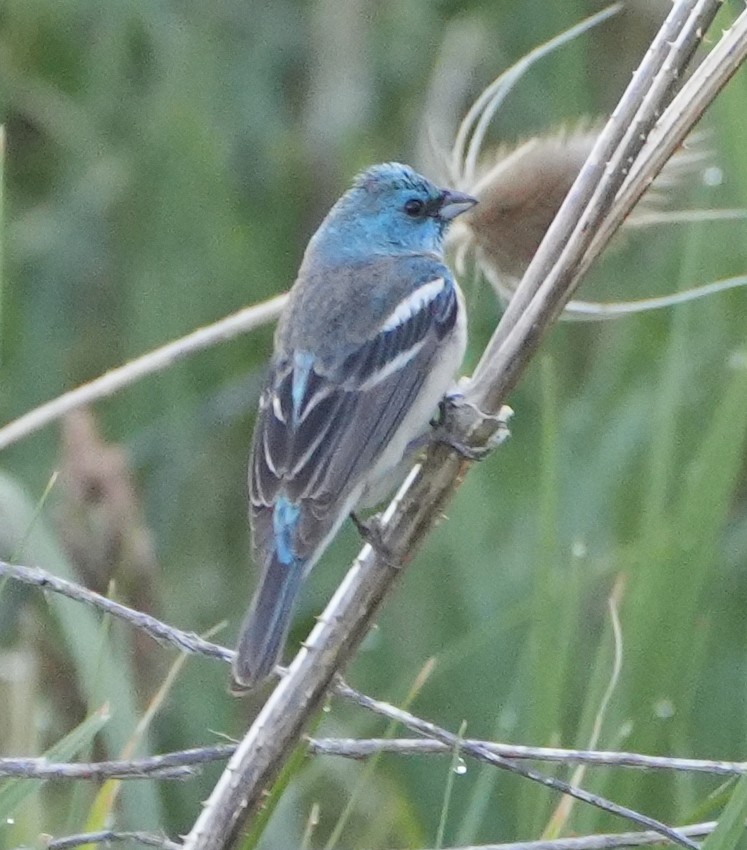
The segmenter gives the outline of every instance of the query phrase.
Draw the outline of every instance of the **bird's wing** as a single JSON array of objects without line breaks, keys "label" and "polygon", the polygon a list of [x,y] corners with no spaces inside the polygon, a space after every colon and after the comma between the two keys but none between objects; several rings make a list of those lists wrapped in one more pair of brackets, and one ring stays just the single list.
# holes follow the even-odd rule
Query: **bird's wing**
[{"label": "bird's wing", "polygon": [[454,329],[459,307],[455,286],[447,275],[426,280],[399,302],[362,343],[358,344],[335,363],[318,363],[310,352],[297,351],[276,363],[262,399],[254,436],[249,480],[255,553],[267,552],[274,532],[271,508],[279,495],[303,507],[301,520],[296,529],[294,545],[298,558],[309,557],[331,530],[347,497],[378,460],[412,406],[428,376],[441,341]]}]

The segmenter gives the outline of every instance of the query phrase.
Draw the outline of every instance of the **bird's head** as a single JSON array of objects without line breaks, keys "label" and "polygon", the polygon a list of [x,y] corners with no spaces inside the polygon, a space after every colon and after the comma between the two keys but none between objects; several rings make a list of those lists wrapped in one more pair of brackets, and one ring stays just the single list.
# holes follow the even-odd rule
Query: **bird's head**
[{"label": "bird's head", "polygon": [[325,253],[330,250],[349,256],[359,253],[396,253],[441,252],[444,234],[450,221],[473,206],[477,200],[460,192],[439,188],[409,167],[398,163],[385,163],[371,167],[357,176],[352,186],[335,205],[318,231],[315,241],[323,242]]}]

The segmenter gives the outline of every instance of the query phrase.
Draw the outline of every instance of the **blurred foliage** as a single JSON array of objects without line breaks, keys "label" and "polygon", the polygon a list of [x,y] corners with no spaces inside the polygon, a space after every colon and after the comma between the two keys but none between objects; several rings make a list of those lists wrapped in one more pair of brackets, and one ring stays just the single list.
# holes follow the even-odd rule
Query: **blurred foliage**
[{"label": "blurred foliage", "polygon": [[[0,421],[5,421],[122,361],[290,286],[307,238],[356,170],[376,160],[401,159],[424,166],[423,139],[431,125],[447,135],[472,97],[496,74],[528,50],[601,6],[593,2],[364,0],[235,0],[96,3],[89,0],[5,0],[0,6],[0,116],[7,130]],[[413,710],[456,731],[528,744],[585,744],[612,666],[606,600],[617,578],[623,576],[624,673],[605,720],[600,746],[684,756],[741,759],[747,732],[747,481],[744,449],[747,402],[747,298],[742,291],[673,310],[599,325],[571,323],[558,327],[510,402],[516,411],[511,443],[473,471],[348,673],[353,685],[380,698],[401,702],[429,656],[437,663]],[[101,580],[176,625],[199,631],[226,620],[220,639],[231,642],[251,590],[244,481],[252,418],[272,337],[269,327],[146,380],[96,408],[103,435],[124,448],[159,562],[145,601],[133,586],[128,560],[103,563]],[[32,741],[43,751],[109,698],[115,731],[100,735],[90,755],[117,757],[174,658],[153,644],[140,648],[127,628],[92,630],[87,613],[8,586],[0,598],[0,637],[5,651],[25,658],[25,683],[0,682],[0,700],[17,687],[35,696],[12,730],[0,725],[0,747]],[[670,3],[641,0],[603,27],[538,65],[510,97],[494,123],[494,138],[511,140],[611,108]],[[736,222],[659,228],[631,235],[591,276],[586,295],[626,298],[659,294],[747,271],[747,228]],[[451,759],[383,757],[339,844],[347,848],[427,846],[435,841]],[[0,555],[66,572],[75,569],[60,550],[67,489],[59,483],[21,551],[15,551],[29,521],[27,494],[38,500],[60,459],[59,431],[49,429],[4,452],[0,515]],[[557,801],[544,790],[473,764],[454,780],[445,839],[447,844],[537,837]],[[191,660],[151,727],[151,753],[213,742],[220,733],[239,737],[257,706],[228,696],[226,670],[205,660]],[[259,842],[264,849],[298,846],[313,802],[322,808],[312,846],[324,846],[364,765],[319,758],[302,765]],[[690,188],[681,201],[692,206],[744,206],[747,190],[743,135],[747,80],[742,70],[705,119],[723,180]],[[594,770],[587,786],[671,823],[687,820],[716,785],[712,779]],[[186,833],[220,769],[214,766],[189,783],[124,783],[117,826]],[[10,836],[11,843],[83,828],[95,789],[56,784]],[[292,639],[303,638],[358,545],[347,528],[308,583]],[[500,316],[493,294],[476,276],[463,282],[471,310],[471,364]],[[381,734],[383,723],[334,701],[317,734]],[[577,804],[569,831],[624,827]]]}]

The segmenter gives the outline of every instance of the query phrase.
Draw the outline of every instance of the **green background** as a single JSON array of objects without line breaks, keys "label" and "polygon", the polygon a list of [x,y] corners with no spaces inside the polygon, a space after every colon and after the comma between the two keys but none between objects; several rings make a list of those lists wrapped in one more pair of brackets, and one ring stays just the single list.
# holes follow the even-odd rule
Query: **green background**
[{"label": "green background", "polygon": [[[485,84],[524,53],[601,6],[579,0],[501,2],[317,2],[6,0],[0,6],[0,113],[7,135],[0,363],[0,418],[3,422],[139,354],[290,286],[308,238],[357,169],[394,158],[423,167],[423,138],[454,123]],[[744,759],[747,734],[747,487],[744,445],[747,416],[747,293],[735,291],[694,304],[608,323],[565,323],[555,330],[510,400],[515,412],[510,443],[470,473],[448,513],[406,575],[347,674],[352,685],[378,698],[401,703],[429,657],[437,663],[413,704],[414,712],[469,736],[536,745],[584,746],[612,667],[607,599],[616,581],[622,581],[623,671],[603,724],[599,747],[692,757]],[[117,596],[198,633],[225,622],[216,639],[231,644],[252,589],[244,477],[253,416],[271,344],[271,327],[205,353],[95,406],[102,436],[122,447],[133,474],[138,508],[154,545],[157,570],[144,576],[125,558],[100,557],[98,581],[115,577]],[[107,699],[114,716],[84,756],[116,757],[175,659],[173,654],[65,604],[7,584],[0,599],[0,628],[4,665],[21,658],[24,676],[0,682],[0,744],[7,754],[41,752]],[[362,763],[310,757],[294,777],[260,841],[261,848],[297,847],[313,802],[322,813],[310,846],[324,846],[359,778],[366,784],[337,845],[348,849],[434,846],[450,769],[450,758],[386,756],[368,776]],[[670,3],[643,2],[534,67],[511,95],[492,126],[493,145],[609,112]],[[662,226],[631,234],[594,270],[583,292],[591,297],[627,299],[661,294],[747,271],[747,224],[739,222]],[[0,555],[85,580],[65,545],[70,528],[69,492],[58,481],[28,534],[32,514],[61,458],[59,429],[52,426],[1,453]],[[454,781],[443,842],[450,844],[539,838],[558,797],[526,782],[471,763]],[[137,752],[161,752],[240,736],[258,703],[228,696],[226,668],[193,658],[180,673]],[[741,71],[703,121],[721,182],[709,187],[699,174],[676,196],[677,206],[744,207],[747,191],[744,127],[747,78]],[[672,823],[712,816],[724,798],[706,801],[718,780],[593,768],[585,786]],[[124,784],[115,826],[188,832],[218,773],[215,767],[188,782]],[[33,794],[17,809],[7,845],[84,830],[92,806],[92,787],[57,783]],[[346,528],[307,583],[290,643],[306,635],[358,547],[354,530]],[[462,282],[470,307],[471,339],[466,369],[476,361],[501,312],[489,287],[472,271]],[[317,727],[317,735],[382,735],[384,722],[334,699]],[[565,832],[629,828],[577,803]],[[725,27],[736,2],[718,20]]]}]

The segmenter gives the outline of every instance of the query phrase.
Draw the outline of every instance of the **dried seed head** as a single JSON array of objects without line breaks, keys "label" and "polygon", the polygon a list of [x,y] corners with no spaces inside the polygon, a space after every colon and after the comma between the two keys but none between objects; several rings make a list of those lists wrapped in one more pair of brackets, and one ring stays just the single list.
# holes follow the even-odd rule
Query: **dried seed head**
[{"label": "dried seed head", "polygon": [[586,159],[597,137],[597,130],[585,129],[571,133],[560,133],[530,139],[512,150],[499,152],[492,165],[479,168],[476,183],[470,189],[480,203],[463,218],[462,225],[470,230],[479,255],[480,265],[493,275],[521,278]]},{"label": "dried seed head", "polygon": [[[529,139],[512,149],[502,148],[478,165],[472,182],[463,189],[478,198],[479,204],[456,223],[450,234],[450,242],[458,251],[458,266],[467,250],[473,249],[479,267],[504,301],[510,296],[524,273],[598,137],[599,128],[586,122],[572,130],[565,129]],[[665,204],[669,199],[672,189],[701,169],[709,156],[701,134],[674,156],[651,187],[630,220],[633,225],[639,216]]]}]

